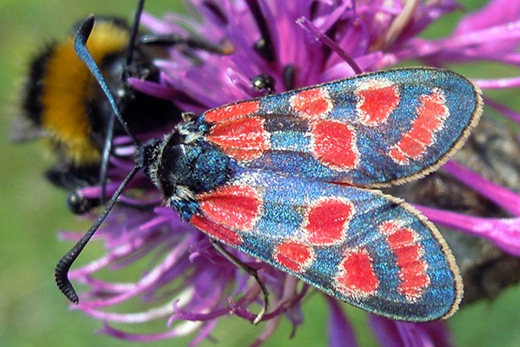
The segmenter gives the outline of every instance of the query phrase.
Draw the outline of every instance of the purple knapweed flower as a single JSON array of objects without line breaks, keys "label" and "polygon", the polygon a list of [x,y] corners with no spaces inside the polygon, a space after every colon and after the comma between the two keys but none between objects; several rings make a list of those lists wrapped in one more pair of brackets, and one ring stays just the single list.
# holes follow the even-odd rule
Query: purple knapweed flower
[{"label": "purple knapweed flower", "polygon": [[[317,0],[280,1],[230,0],[191,0],[187,6],[196,13],[193,17],[169,14],[160,19],[145,13],[141,21],[153,33],[197,36],[213,44],[233,47],[229,54],[218,54],[187,46],[169,48],[169,57],[159,59],[154,63],[161,69],[161,81],[157,83],[131,79],[132,87],[156,97],[171,100],[185,111],[199,113],[224,104],[263,95],[266,91],[253,88],[252,81],[257,75],[266,74],[273,78],[275,92],[302,87],[402,64],[421,62],[425,65],[455,68],[467,63],[494,62],[512,66],[520,66],[520,6],[517,1],[493,0],[477,12],[464,16],[449,36],[436,39],[418,38],[423,31],[449,13],[464,9],[457,1]],[[143,191],[139,196],[127,194],[121,199],[144,204],[142,209],[116,206],[96,235],[105,241],[106,256],[70,272],[71,280],[86,284],[90,289],[81,295],[80,310],[105,322],[104,332],[125,340],[148,341],[195,334],[192,346],[209,337],[221,317],[235,315],[250,321],[255,320],[263,301],[261,289],[251,277],[231,263],[212,247],[209,238],[181,220],[174,210],[160,206],[160,193],[140,174],[128,186]],[[458,164],[450,163],[446,168],[447,172],[475,192],[489,198],[510,214],[502,219],[462,215],[444,206],[420,208],[434,221],[490,240],[510,254],[520,255],[519,197],[511,186],[507,187]],[[304,320],[300,305],[309,288],[290,276],[244,254],[230,250],[241,261],[260,272],[270,295],[270,305],[261,325],[263,330],[253,344],[259,345],[268,339],[284,317],[296,328]],[[369,323],[381,345],[445,346],[453,344],[443,322],[420,324],[398,322],[372,316]],[[474,69],[470,76],[483,89],[488,105],[516,122],[520,120],[520,115],[509,107],[487,97],[486,90],[518,87],[520,77],[484,78],[486,70]],[[118,137],[114,143],[116,155],[111,158],[107,193],[113,193],[125,175],[133,166],[133,147],[130,140]],[[354,331],[337,301],[329,298],[330,314],[330,346],[356,345]],[[112,324],[136,324],[159,320],[166,323],[166,329],[154,334],[129,333],[115,328]],[[113,281],[113,272],[126,272],[130,266],[139,269],[142,277],[126,282]],[[99,197],[100,187],[89,187],[81,192],[87,197]],[[162,129],[152,134],[142,134],[143,138],[161,136],[169,130]],[[66,239],[77,239],[77,234],[67,234]]]}]

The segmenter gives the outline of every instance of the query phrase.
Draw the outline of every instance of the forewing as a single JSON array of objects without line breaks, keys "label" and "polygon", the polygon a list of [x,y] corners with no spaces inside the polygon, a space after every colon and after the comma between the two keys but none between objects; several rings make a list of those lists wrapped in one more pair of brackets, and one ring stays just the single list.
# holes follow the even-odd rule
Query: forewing
[{"label": "forewing", "polygon": [[265,170],[329,182],[341,182],[368,187],[384,186],[404,182],[434,170],[463,143],[482,112],[482,101],[478,89],[464,77],[447,70],[424,68],[410,68],[377,72],[258,99],[240,102],[208,111],[201,118],[212,125],[207,136],[208,141],[238,162],[242,167]]},{"label": "forewing", "polygon": [[448,317],[457,309],[462,293],[459,271],[449,250],[436,228],[414,209],[402,201],[377,191],[272,174],[264,172],[246,171],[238,174],[233,181],[210,192],[196,195],[200,210],[189,219],[192,224],[216,239],[264,261],[299,278],[334,297],[371,312],[394,319],[410,321],[426,321]]}]

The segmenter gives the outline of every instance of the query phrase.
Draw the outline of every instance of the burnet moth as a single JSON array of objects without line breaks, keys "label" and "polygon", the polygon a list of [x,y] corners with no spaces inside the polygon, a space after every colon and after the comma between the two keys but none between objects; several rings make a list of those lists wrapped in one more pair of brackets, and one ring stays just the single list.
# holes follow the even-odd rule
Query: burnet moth
[{"label": "burnet moth", "polygon": [[[482,100],[479,89],[465,78],[448,70],[428,68],[405,68],[371,73],[247,101],[242,101],[209,110],[201,115],[186,114],[183,122],[163,138],[142,144],[129,132],[137,147],[135,165],[95,223],[78,243],[57,265],[55,276],[60,290],[74,303],[78,298],[67,276],[69,268],[111,209],[119,195],[138,170],[142,170],[162,193],[166,204],[176,210],[182,218],[218,242],[236,248],[296,277],[333,297],[379,315],[398,320],[420,322],[446,318],[456,311],[463,294],[461,277],[451,252],[438,230],[419,212],[401,199],[382,193],[378,188],[404,183],[421,177],[439,168],[463,143],[482,113]],[[118,110],[99,70],[85,47],[94,20],[91,16],[77,33],[75,45],[77,53],[88,66],[106,93],[117,115]]]}]

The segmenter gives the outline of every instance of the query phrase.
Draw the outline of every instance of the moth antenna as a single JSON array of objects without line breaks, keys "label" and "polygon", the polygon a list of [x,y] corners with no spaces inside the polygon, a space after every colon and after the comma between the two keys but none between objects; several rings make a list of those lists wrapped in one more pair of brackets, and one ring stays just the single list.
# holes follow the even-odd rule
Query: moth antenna
[{"label": "moth antenna", "polygon": [[[101,203],[104,204],[106,199],[106,184],[108,168],[109,157],[112,151],[115,122],[115,118],[113,114],[111,114],[106,130],[105,144],[104,142],[99,175],[99,180],[101,187]],[[136,44],[140,20],[144,5],[144,0],[139,0],[134,17],[134,22],[131,29],[129,41],[127,47],[127,53],[125,63],[125,69],[133,63],[133,56]],[[122,80],[124,77],[125,72],[123,71]]]},{"label": "moth antenna", "polygon": [[[69,252],[60,259],[55,269],[55,280],[61,292],[71,301],[75,303],[79,303],[79,298],[68,277],[68,273],[70,268],[83,249],[95,233],[106,218],[126,186],[139,170],[137,164],[126,177],[108,202],[105,208],[94,223],[84,235]],[[94,16],[90,15],[85,21],[79,29],[74,41],[74,47],[77,55],[87,66],[99,84],[106,95],[112,107],[114,114],[121,123],[124,129],[132,139],[136,146],[141,146],[141,142],[137,138],[129,129],[127,123],[123,120],[113,97],[103,76],[86,46],[86,43],[91,32],[95,21]]]},{"label": "moth antenna", "polygon": [[109,158],[112,151],[113,138],[113,134],[115,125],[115,115],[110,115],[106,130],[106,135],[100,164],[99,175],[99,181],[101,188],[101,204],[105,204],[106,196],[106,184],[108,168]]},{"label": "moth antenna", "polygon": [[114,98],[110,91],[108,86],[100,70],[86,46],[87,40],[93,28],[95,20],[94,15],[90,15],[80,27],[75,37],[74,44],[74,48],[77,55],[85,64],[89,69],[94,77],[97,81],[102,89],[111,105],[113,111],[118,120],[119,120],[125,131],[131,138],[134,143],[137,147],[141,146],[141,142],[137,138],[133,132],[129,129],[128,125],[121,115]]},{"label": "moth antenna", "polygon": [[139,170],[139,169],[136,165],[130,172],[121,184],[107,204],[104,210],[98,217],[94,223],[84,235],[69,252],[62,257],[55,268],[55,280],[61,292],[71,301],[76,304],[79,302],[79,298],[70,281],[68,278],[68,273],[71,266],[107,216],[115,204],[120,195],[126,186]]}]

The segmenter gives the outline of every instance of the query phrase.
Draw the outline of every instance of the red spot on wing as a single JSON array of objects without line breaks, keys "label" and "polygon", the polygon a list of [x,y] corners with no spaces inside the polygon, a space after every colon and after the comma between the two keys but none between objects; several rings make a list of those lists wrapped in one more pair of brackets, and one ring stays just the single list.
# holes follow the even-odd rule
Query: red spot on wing
[{"label": "red spot on wing", "polygon": [[242,238],[238,233],[223,226],[215,223],[204,218],[198,215],[194,215],[190,220],[190,223],[194,226],[218,241],[222,242],[231,246],[239,246],[242,242]]},{"label": "red spot on wing", "polygon": [[265,130],[263,126],[263,119],[259,117],[249,117],[245,118],[217,123],[212,127],[207,137],[208,140],[219,147],[224,153],[238,160],[251,160],[260,156],[266,150],[270,148],[269,139],[269,135]]},{"label": "red spot on wing", "polygon": [[351,202],[345,199],[327,198],[319,201],[309,208],[303,228],[307,232],[308,236],[307,240],[313,245],[318,246],[333,245],[343,241],[349,223],[354,213],[354,208]]},{"label": "red spot on wing", "polygon": [[398,288],[398,292],[405,296],[409,301],[413,301],[422,295],[424,291],[430,284],[430,279],[427,274],[428,264],[422,258],[424,251],[423,247],[416,239],[416,233],[410,228],[401,227],[396,221],[389,221],[382,224],[380,228],[381,233],[386,235],[388,244],[396,256],[396,264],[399,269],[399,277],[401,282]]},{"label": "red spot on wing", "polygon": [[410,159],[415,160],[420,159],[426,152],[428,148],[436,142],[435,134],[442,130],[445,121],[449,115],[449,111],[445,104],[445,99],[441,90],[435,90],[430,94],[419,97],[421,104],[417,109],[417,117],[413,122],[411,127],[391,149],[389,154],[395,162],[402,164],[407,164]]},{"label": "red spot on wing", "polygon": [[245,101],[230,105],[221,107],[207,111],[204,115],[205,120],[209,122],[217,122],[225,120],[229,120],[242,117],[253,114],[258,112],[259,108],[259,101],[255,100],[251,101]]},{"label": "red spot on wing", "polygon": [[356,134],[353,128],[346,124],[341,122],[328,120],[318,120],[313,123],[311,131],[312,141],[312,149],[316,158],[324,165],[336,170],[343,171],[350,170],[358,166],[359,161],[359,154],[356,143],[357,139]]},{"label": "red spot on wing", "polygon": [[310,246],[299,242],[290,240],[282,242],[275,247],[273,257],[276,262],[285,268],[293,272],[300,273],[306,270],[310,266],[311,266],[314,259],[314,249]]},{"label": "red spot on wing", "polygon": [[325,118],[329,112],[332,108],[332,103],[329,96],[327,91],[323,88],[314,88],[312,89],[304,90],[292,96],[290,101],[293,108],[299,115],[304,117],[319,118]]},{"label": "red spot on wing", "polygon": [[397,108],[400,100],[399,90],[397,86],[388,81],[370,80],[372,81],[367,81],[358,87],[355,92],[358,100],[357,105],[357,110],[361,118],[361,123],[368,126],[374,126],[385,122],[393,111]]},{"label": "red spot on wing", "polygon": [[374,270],[373,260],[366,250],[363,249],[359,250],[352,250],[346,252],[339,266],[338,272],[335,279],[335,288],[346,296],[362,297],[361,298],[373,295],[377,290],[379,286],[379,281]]},{"label": "red spot on wing", "polygon": [[260,216],[262,199],[252,187],[228,185],[230,186],[224,186],[208,193],[198,194],[197,199],[199,202],[199,209],[206,218],[223,227],[235,230],[246,231],[250,231],[253,227]]}]

